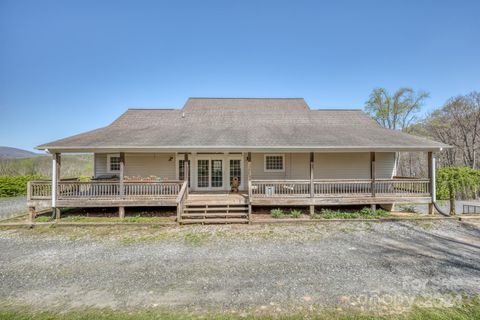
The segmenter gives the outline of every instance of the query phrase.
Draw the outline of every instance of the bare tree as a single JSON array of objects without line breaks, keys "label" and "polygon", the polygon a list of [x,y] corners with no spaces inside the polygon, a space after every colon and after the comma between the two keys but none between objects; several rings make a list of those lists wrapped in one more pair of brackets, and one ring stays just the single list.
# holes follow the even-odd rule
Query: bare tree
[{"label": "bare tree", "polygon": [[429,96],[428,92],[420,91],[416,92],[411,88],[400,88],[392,95],[389,94],[385,88],[375,88],[372,92],[368,101],[366,102],[365,107],[366,112],[370,114],[372,118],[376,120],[383,127],[395,130],[404,130],[414,123],[417,119],[418,114],[425,101]]},{"label": "bare tree", "polygon": [[476,159],[480,146],[480,92],[473,92],[467,95],[454,97],[448,100],[443,107],[429,115],[424,123],[426,131],[430,137],[453,146],[454,148],[446,150],[443,157],[444,164],[449,166],[462,165],[472,168],[476,168],[478,160]]},{"label": "bare tree", "polygon": [[[404,87],[399,89],[391,96],[385,88],[375,88],[371,93],[369,99],[365,105],[366,112],[382,126],[389,129],[405,131],[417,121],[417,116],[429,95],[427,92],[421,91],[416,92],[411,88]],[[422,173],[412,169],[407,163],[418,163],[418,155],[396,153],[395,162],[395,169],[396,175],[402,175],[415,176]],[[409,170],[404,169],[409,168]]]}]

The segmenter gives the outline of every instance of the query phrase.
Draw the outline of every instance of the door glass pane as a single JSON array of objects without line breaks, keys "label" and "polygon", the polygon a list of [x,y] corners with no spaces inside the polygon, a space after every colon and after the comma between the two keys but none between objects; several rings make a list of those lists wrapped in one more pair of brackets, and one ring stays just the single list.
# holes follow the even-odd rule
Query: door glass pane
[{"label": "door glass pane", "polygon": [[197,171],[197,176],[198,186],[199,188],[204,187],[209,187],[209,160],[198,160]]},{"label": "door glass pane", "polygon": [[[179,180],[185,180],[185,165],[185,160],[181,159],[180,161],[179,159]],[[189,176],[190,178],[190,171],[191,173],[190,166],[190,160],[188,160],[189,166],[188,165]],[[190,180],[189,183],[190,185]]]},{"label": "door glass pane", "polygon": [[212,183],[212,187],[222,187],[223,185],[223,164],[222,166],[223,161],[221,160],[211,160],[211,164],[212,170],[211,168],[212,175],[212,179],[211,177]]},{"label": "door glass pane", "polygon": [[239,184],[241,184],[241,160],[239,159],[231,159],[230,162],[230,184],[231,184],[234,177],[238,178]]}]

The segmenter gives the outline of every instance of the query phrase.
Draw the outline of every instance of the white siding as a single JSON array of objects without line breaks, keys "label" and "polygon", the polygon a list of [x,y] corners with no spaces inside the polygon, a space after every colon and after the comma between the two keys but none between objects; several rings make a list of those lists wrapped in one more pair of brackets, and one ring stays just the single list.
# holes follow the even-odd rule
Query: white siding
[{"label": "white siding", "polygon": [[94,156],[94,176],[109,174],[107,171],[107,154],[103,154],[95,153]]},{"label": "white siding", "polygon": [[[284,164],[285,168],[284,172],[265,172],[264,167],[264,155],[270,153],[252,153],[252,179],[309,179],[310,173],[309,157],[309,153],[284,153],[285,159],[285,163]],[[271,153],[274,154],[279,154],[277,153]]]},{"label": "white siding", "polygon": [[314,174],[315,179],[370,179],[370,153],[366,152],[367,153],[315,153]]},{"label": "white siding", "polygon": [[146,177],[153,176],[164,179],[175,180],[176,176],[175,159],[175,154],[153,153],[127,153],[125,156],[125,176],[130,177]]},{"label": "white siding", "polygon": [[[315,153],[315,179],[370,179],[370,153],[366,152],[364,153]],[[175,154],[155,153],[126,153],[125,175],[131,177],[143,177],[154,176],[172,180],[176,179]],[[264,157],[265,153],[252,153],[252,179],[309,179],[310,175],[309,153],[285,153],[285,172],[264,172]],[[395,153],[391,152],[389,153],[376,153],[376,174],[377,178],[391,178],[393,175]],[[104,174],[108,174],[107,165],[107,154],[94,154],[95,168],[95,176]],[[247,167],[246,154],[245,152],[244,165],[244,179],[247,179]]]},{"label": "white siding", "polygon": [[395,154],[394,152],[390,152],[388,153],[376,153],[376,157],[375,155],[376,161],[375,165],[376,167],[376,178],[381,179],[383,179],[392,178],[393,176],[395,164]]},{"label": "white siding", "polygon": [[290,159],[289,166],[289,179],[310,179],[310,153],[293,153],[289,155]]},{"label": "white siding", "polygon": [[[315,153],[315,179],[370,179],[370,155],[369,151],[364,153]],[[389,152],[391,153],[376,153],[375,158],[376,174],[376,178],[392,178],[393,174],[395,153]]]},{"label": "white siding", "polygon": [[[175,180],[176,176],[175,161],[175,154],[153,153],[125,153],[125,176],[132,177],[144,177],[155,176],[164,179]],[[107,154],[95,154],[94,158],[95,164],[95,176],[106,174],[109,174],[107,168]]]}]

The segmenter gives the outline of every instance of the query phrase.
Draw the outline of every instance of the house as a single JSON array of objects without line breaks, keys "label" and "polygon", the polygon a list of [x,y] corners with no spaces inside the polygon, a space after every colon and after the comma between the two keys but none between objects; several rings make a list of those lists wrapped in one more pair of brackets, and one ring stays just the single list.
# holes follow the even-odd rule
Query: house
[{"label": "house", "polygon": [[[302,98],[273,99],[239,98],[190,98],[182,109],[130,109],[108,126],[41,145],[36,148],[52,153],[53,172],[51,181],[30,182],[28,204],[33,212],[35,207],[47,202],[58,212],[61,207],[119,207],[120,216],[124,216],[124,208],[130,206],[177,206],[177,222],[196,222],[195,218],[205,219],[212,218],[216,222],[230,217],[230,222],[245,222],[250,218],[253,206],[307,206],[313,211],[315,206],[356,204],[389,206],[402,202],[431,203],[434,199],[434,154],[449,146],[434,141],[381,127],[361,110],[312,110]],[[61,180],[61,156],[65,153],[94,153],[94,180],[86,182]],[[429,178],[399,177],[395,175],[396,152],[412,151],[425,153],[429,166]],[[239,193],[229,193],[233,181],[238,182]]]}]

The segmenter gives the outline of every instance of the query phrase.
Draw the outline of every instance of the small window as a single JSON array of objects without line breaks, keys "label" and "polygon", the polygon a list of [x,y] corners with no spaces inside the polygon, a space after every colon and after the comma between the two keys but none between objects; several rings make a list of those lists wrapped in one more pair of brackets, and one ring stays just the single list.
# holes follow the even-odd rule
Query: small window
[{"label": "small window", "polygon": [[284,155],[265,155],[264,162],[264,171],[267,172],[283,172],[284,170]]},{"label": "small window", "polygon": [[118,155],[108,155],[108,159],[107,164],[109,173],[110,172],[119,172],[120,170],[120,156]]}]

